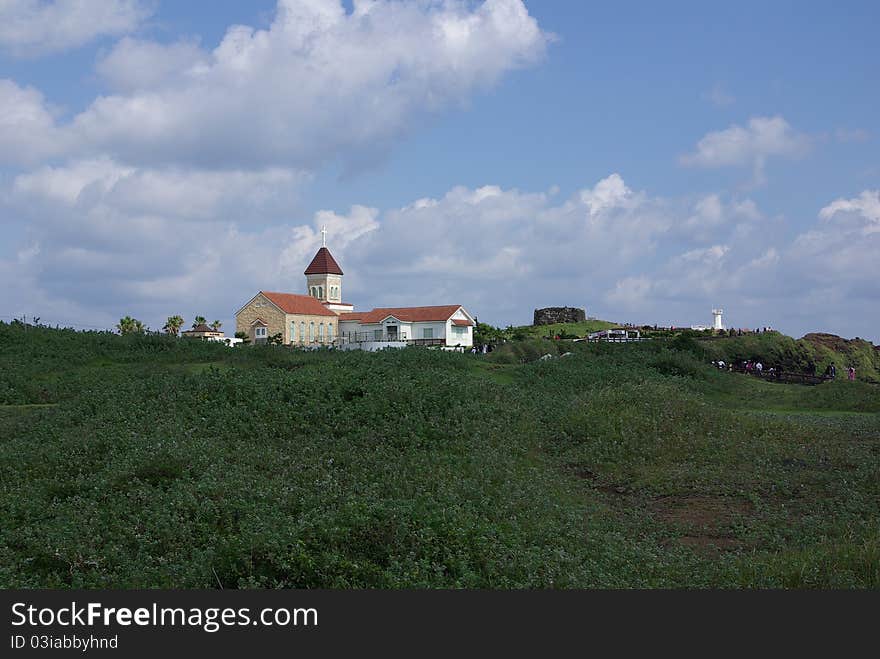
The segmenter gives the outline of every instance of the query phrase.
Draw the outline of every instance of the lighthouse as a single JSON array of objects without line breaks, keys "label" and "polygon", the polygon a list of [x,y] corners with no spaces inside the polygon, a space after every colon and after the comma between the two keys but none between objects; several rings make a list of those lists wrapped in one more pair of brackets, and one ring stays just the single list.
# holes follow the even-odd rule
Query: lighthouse
[{"label": "lighthouse", "polygon": [[717,331],[724,329],[722,322],[723,309],[718,308],[712,310],[713,318],[713,329]]}]

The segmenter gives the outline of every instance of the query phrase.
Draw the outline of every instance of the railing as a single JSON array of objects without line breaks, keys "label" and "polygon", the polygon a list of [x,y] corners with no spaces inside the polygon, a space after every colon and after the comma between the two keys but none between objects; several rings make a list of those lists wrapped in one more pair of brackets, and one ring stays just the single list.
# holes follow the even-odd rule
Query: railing
[{"label": "railing", "polygon": [[441,346],[446,344],[445,339],[440,337],[424,338],[408,338],[406,332],[391,333],[383,332],[377,334],[371,331],[369,332],[345,332],[339,335],[337,341],[340,344],[354,343],[397,342],[404,342],[409,345],[426,346]]}]

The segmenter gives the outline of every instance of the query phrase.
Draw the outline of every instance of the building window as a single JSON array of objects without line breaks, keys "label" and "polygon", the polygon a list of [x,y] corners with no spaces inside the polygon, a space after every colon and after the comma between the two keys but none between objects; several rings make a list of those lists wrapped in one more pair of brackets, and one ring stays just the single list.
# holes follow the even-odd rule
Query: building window
[{"label": "building window", "polygon": [[332,323],[328,323],[328,335],[327,333],[328,342],[332,342],[333,340],[333,325]]},{"label": "building window", "polygon": [[382,330],[380,329],[376,329],[372,332],[374,332],[374,340],[379,341],[381,341],[382,337]]},{"label": "building window", "polygon": [[323,299],[324,297],[324,288],[323,286],[319,286],[318,289],[318,297],[319,299]]},{"label": "building window", "polygon": [[319,324],[319,341],[322,342],[324,341],[324,324],[323,322]]},{"label": "building window", "polygon": [[299,335],[299,340],[302,344],[305,340],[305,322],[301,320],[300,324]]},{"label": "building window", "polygon": [[452,328],[453,329],[453,333],[457,335],[463,335],[467,333],[467,327],[454,325]]},{"label": "building window", "polygon": [[296,339],[296,322],[291,320],[290,325],[290,343],[294,343]]},{"label": "building window", "polygon": [[434,338],[433,335],[433,328],[423,328],[422,333],[422,338],[425,339],[430,339]]},{"label": "building window", "polygon": [[267,327],[258,326],[260,327],[255,327],[255,340],[267,340]]},{"label": "building window", "polygon": [[315,338],[315,324],[312,320],[309,324],[309,343],[314,342]]}]

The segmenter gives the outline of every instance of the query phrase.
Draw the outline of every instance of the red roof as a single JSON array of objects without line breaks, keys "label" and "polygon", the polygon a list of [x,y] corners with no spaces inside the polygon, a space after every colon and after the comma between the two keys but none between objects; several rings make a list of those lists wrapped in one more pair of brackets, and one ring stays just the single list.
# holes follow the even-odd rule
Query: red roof
[{"label": "red roof", "polygon": [[330,316],[335,317],[337,314],[327,308],[317,299],[311,296],[295,294],[274,292],[269,292],[261,291],[261,294],[277,306],[283,311],[288,314],[293,314],[323,316]]},{"label": "red roof", "polygon": [[378,323],[391,315],[402,321],[414,322],[447,321],[462,305],[443,305],[439,306],[392,308],[378,308],[368,312],[348,313],[340,313],[340,321],[355,320],[365,324]]},{"label": "red roof", "polygon": [[339,265],[326,247],[321,247],[316,254],[309,265],[304,272],[305,275],[318,274],[331,274],[344,275]]},{"label": "red roof", "polygon": [[470,320],[466,319],[453,319],[452,321],[453,325],[460,326],[472,326],[473,324]]}]

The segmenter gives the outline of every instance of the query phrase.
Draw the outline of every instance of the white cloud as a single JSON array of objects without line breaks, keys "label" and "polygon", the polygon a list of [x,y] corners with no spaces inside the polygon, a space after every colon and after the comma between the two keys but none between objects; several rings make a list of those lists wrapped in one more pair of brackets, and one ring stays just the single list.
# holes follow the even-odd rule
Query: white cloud
[{"label": "white cloud", "polygon": [[256,171],[230,170],[192,170],[179,168],[147,169],[121,165],[107,158],[97,158],[55,167],[46,166],[13,179],[12,192],[20,200],[33,200],[48,219],[53,217],[46,204],[59,209],[62,214],[73,208],[87,209],[93,213],[123,218],[141,215],[209,221],[222,221],[234,218],[247,223],[249,214],[259,213],[261,220],[266,214],[281,213],[295,200],[299,185],[306,176],[293,170],[278,168],[268,168]]},{"label": "white cloud", "polygon": [[339,0],[279,0],[276,15],[269,29],[230,26],[220,44],[210,52],[188,42],[167,44],[125,38],[98,64],[98,70],[115,92],[98,98],[68,123],[44,127],[67,135],[66,153],[78,158],[106,155],[119,162],[153,166],[172,164],[206,167],[260,167],[279,166],[312,169],[338,157],[348,164],[384,153],[393,141],[406,133],[414,117],[466,102],[473,93],[491,87],[505,72],[537,62],[543,55],[549,38],[519,0],[488,0],[484,3],[361,1],[347,14]]},{"label": "white cloud", "polygon": [[581,191],[581,201],[587,206],[591,217],[595,217],[608,209],[623,205],[628,202],[633,200],[631,191],[627,187],[619,174],[615,173],[600,181],[592,189]]},{"label": "white cloud", "polygon": [[191,83],[204,72],[209,60],[209,54],[202,50],[195,41],[182,41],[170,44],[160,44],[155,42],[125,37],[97,62],[97,72],[113,89],[122,92],[152,89],[164,85],[170,86]]},{"label": "white cloud", "polygon": [[852,199],[837,199],[820,211],[819,217],[827,221],[835,220],[839,223],[846,222],[858,225],[856,229],[867,235],[873,233],[880,232],[880,190],[867,190],[862,192],[860,196]]},{"label": "white cloud", "polygon": [[708,133],[697,143],[695,151],[680,158],[681,163],[688,166],[711,168],[734,166],[749,166],[753,168],[756,182],[763,182],[763,171],[767,159],[771,157],[799,157],[809,149],[810,139],[807,135],[796,132],[782,116],[752,118],[745,127],[735,124],[723,130]]},{"label": "white cloud", "polygon": [[118,36],[135,30],[152,12],[152,3],[139,0],[1,0],[0,5],[0,48],[16,56],[28,56],[43,55],[78,47],[102,36]]},{"label": "white cloud", "polygon": [[0,164],[14,162],[31,164],[56,154],[67,147],[67,136],[56,127],[53,114],[39,91],[31,87],[21,87],[11,80],[0,78],[0,149]]}]

